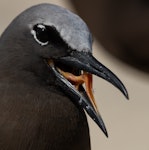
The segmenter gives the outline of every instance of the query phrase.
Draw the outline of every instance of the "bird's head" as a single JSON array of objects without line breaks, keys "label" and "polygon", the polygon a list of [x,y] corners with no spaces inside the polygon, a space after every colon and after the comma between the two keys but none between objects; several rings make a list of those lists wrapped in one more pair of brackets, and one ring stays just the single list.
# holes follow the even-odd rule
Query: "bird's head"
[{"label": "bird's head", "polygon": [[[128,98],[128,95],[126,89],[123,84],[114,73],[113,73],[106,67],[98,61],[92,54],[92,36],[87,26],[84,22],[80,17],[65,9],[61,7],[55,5],[47,4],[39,4],[41,5],[34,6],[28,9],[19,15],[10,25],[7,29],[2,36],[3,43],[7,43],[6,47],[8,47],[11,54],[14,49],[15,51],[15,57],[19,58],[20,64],[23,57],[26,59],[25,64],[29,67],[30,61],[34,62],[35,65],[31,67],[34,71],[39,73],[39,68],[34,66],[37,66],[40,62],[47,73],[47,69],[50,77],[52,73],[55,77],[56,82],[54,82],[65,94],[71,98],[71,100],[79,106],[86,110],[89,116],[96,122],[103,132],[107,135],[106,129],[98,110],[92,91],[92,74],[93,74],[106,80],[111,83],[116,87]],[[14,47],[10,48],[9,45],[13,42]],[[12,39],[11,42],[6,36]]]}]

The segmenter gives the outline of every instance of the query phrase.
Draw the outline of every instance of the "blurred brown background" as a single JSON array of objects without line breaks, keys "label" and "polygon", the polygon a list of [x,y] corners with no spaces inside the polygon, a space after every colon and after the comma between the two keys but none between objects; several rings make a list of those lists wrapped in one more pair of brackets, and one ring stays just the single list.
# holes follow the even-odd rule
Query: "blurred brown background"
[{"label": "blurred brown background", "polygon": [[130,101],[126,101],[123,95],[111,85],[101,79],[94,77],[94,90],[96,100],[103,118],[107,127],[109,134],[109,139],[105,138],[100,130],[93,121],[89,119],[90,130],[91,136],[92,150],[149,150],[149,77],[148,73],[149,67],[149,2],[146,0],[120,0],[122,1],[114,0],[113,1],[107,0],[96,0],[92,1],[86,0],[87,1],[79,0],[81,1],[63,0],[64,1],[56,0],[32,0],[28,1],[22,0],[21,1],[17,0],[0,0],[0,34],[5,29],[15,16],[25,9],[35,4],[46,2],[60,5],[67,8],[80,15],[87,23],[94,36],[94,56],[113,71],[113,72],[117,74],[127,87],[130,97]]},{"label": "blurred brown background", "polygon": [[94,0],[94,2],[89,0],[85,1],[81,0],[79,1],[72,1],[76,9],[88,24],[96,37],[104,47],[114,55],[126,62],[142,70],[149,71],[149,0],[112,0],[114,1],[108,0]]}]

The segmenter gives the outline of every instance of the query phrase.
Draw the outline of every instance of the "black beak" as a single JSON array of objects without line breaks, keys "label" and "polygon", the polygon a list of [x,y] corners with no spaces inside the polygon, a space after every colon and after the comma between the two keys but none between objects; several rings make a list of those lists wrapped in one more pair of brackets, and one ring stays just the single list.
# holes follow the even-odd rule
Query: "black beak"
[{"label": "black beak", "polygon": [[[62,57],[56,60],[57,61],[62,65],[66,65],[71,67],[73,68],[77,68],[78,70],[82,70],[88,72],[89,74],[93,74],[98,76],[106,80],[111,83],[121,91],[125,96],[128,100],[128,94],[126,89],[122,82],[118,79],[118,77],[102,64],[95,59],[92,55],[91,53],[81,52],[76,51],[72,51],[70,55],[68,56]],[[57,81],[57,86],[59,86],[62,90],[67,91],[66,94],[71,97],[74,102],[78,104],[83,108],[84,108],[89,115],[97,124],[101,129],[108,138],[108,134],[106,128],[102,119],[95,105],[93,105],[92,100],[88,95],[84,89],[83,86],[80,86],[80,90],[77,90],[74,85],[65,78],[58,70],[54,64],[50,62],[49,65],[56,77]]]},{"label": "black beak", "polygon": [[91,53],[87,53],[83,52],[72,51],[71,56],[62,57],[60,60],[62,61],[60,62],[77,68],[81,70],[83,70],[90,73],[102,78],[106,80],[112,84],[120,90],[128,100],[129,99],[128,94],[128,93],[125,87],[118,77],[113,73],[106,67],[94,58]]}]

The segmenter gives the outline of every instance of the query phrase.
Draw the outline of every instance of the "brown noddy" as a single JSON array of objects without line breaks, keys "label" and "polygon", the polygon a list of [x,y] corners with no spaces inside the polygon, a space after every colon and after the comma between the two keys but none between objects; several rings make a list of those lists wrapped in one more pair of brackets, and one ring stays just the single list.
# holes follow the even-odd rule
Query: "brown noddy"
[{"label": "brown noddy", "polygon": [[84,109],[93,120],[94,120],[107,137],[108,135],[106,129],[98,110],[92,91],[92,74],[102,78],[113,84],[116,87],[128,98],[128,93],[122,82],[106,67],[94,58],[92,54],[92,36],[87,26],[81,18],[64,8],[50,4],[39,4],[26,10],[16,17],[3,33],[0,38],[0,149],[5,150],[86,150],[90,150],[90,141],[88,125]]}]

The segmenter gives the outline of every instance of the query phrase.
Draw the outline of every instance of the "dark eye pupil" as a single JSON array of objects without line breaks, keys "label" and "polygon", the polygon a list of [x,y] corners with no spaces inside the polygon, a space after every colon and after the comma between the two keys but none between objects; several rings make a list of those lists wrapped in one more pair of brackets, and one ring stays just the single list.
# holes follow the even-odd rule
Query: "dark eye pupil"
[{"label": "dark eye pupil", "polygon": [[36,33],[36,36],[39,41],[43,43],[49,42],[47,41],[49,40],[48,36],[49,38],[48,31],[46,28],[47,27],[41,24],[37,24],[39,25],[35,25],[33,29]]}]

